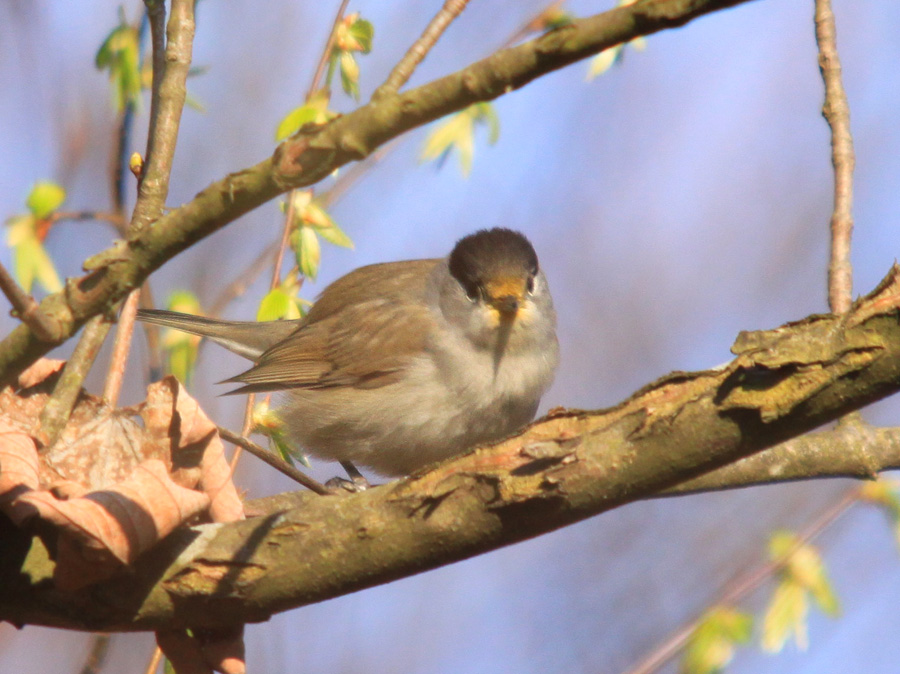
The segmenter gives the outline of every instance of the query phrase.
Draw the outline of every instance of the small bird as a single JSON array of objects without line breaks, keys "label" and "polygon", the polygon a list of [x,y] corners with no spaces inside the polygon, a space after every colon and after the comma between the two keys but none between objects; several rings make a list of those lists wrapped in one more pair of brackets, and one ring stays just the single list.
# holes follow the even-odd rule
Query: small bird
[{"label": "small bird", "polygon": [[341,462],[353,476],[353,463],[387,476],[405,475],[479,445],[504,438],[534,419],[541,397],[553,380],[559,357],[555,313],[546,279],[532,245],[522,234],[504,227],[478,231],[459,240],[447,258],[391,262],[360,267],[327,286],[305,317],[296,321],[250,322],[224,321],[160,310],[140,310],[138,319],[209,338],[228,349],[255,362],[252,368],[228,381],[242,384],[234,393],[277,391],[284,393],[280,413],[293,440],[312,456]]}]

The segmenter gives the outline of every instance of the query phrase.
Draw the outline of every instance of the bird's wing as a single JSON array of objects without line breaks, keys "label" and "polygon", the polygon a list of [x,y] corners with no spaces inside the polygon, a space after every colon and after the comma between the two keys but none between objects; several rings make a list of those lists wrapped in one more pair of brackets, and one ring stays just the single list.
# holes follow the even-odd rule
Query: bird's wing
[{"label": "bird's wing", "polygon": [[416,355],[423,351],[433,320],[424,298],[426,282],[435,260],[395,263],[391,276],[373,272],[373,267],[363,267],[328,287],[308,315],[302,328],[264,353],[253,368],[230,380],[245,385],[233,393],[301,388],[323,388],[341,386],[376,388],[393,382]]}]

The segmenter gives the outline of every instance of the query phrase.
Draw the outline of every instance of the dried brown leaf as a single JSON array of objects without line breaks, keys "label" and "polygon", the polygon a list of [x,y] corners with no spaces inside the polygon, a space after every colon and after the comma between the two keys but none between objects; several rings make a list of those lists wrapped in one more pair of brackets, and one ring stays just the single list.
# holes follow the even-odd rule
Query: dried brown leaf
[{"label": "dried brown leaf", "polygon": [[[82,392],[59,442],[40,456],[31,434],[52,387],[49,377],[55,370],[53,365],[44,362],[42,367],[27,371],[28,388],[17,392],[10,387],[0,390],[0,507],[19,525],[36,516],[56,526],[59,532],[54,580],[60,588],[77,588],[116,573],[179,526],[206,511],[214,521],[229,521],[243,518],[243,511],[215,426],[175,379],[168,378],[149,387],[147,402],[135,409],[110,410],[101,399]],[[133,418],[139,410],[144,424]]]}]

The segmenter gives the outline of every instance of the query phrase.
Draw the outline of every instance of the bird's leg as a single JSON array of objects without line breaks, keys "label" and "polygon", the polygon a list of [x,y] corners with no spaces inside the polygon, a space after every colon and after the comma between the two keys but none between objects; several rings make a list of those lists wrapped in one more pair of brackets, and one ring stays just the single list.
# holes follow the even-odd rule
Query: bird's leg
[{"label": "bird's leg", "polygon": [[335,491],[348,491],[352,493],[357,493],[365,490],[371,485],[368,481],[350,461],[341,461],[340,463],[349,476],[349,480],[338,477],[334,477],[326,482],[326,486]]}]

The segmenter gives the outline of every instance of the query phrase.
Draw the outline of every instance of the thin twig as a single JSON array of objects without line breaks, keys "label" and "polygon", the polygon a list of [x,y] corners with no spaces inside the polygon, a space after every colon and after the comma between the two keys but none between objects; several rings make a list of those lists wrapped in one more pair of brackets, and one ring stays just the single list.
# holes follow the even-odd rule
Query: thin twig
[{"label": "thin twig", "polygon": [[135,318],[139,302],[140,290],[134,290],[128,296],[123,304],[120,315],[109,368],[104,388],[103,398],[110,407],[116,407],[123,380],[134,329]]},{"label": "thin twig", "polygon": [[67,423],[81,389],[82,384],[90,369],[111,326],[111,320],[104,314],[99,314],[88,321],[75,349],[65,365],[58,381],[40,416],[40,428],[37,432],[44,446],[42,452],[53,446]]},{"label": "thin twig", "polygon": [[280,249],[277,243],[271,243],[260,252],[251,262],[231,283],[221,290],[211,305],[207,315],[213,318],[219,317],[230,302],[244,294],[248,288],[276,257]]},{"label": "thin twig", "polygon": [[294,199],[295,190],[292,190],[289,195],[282,235],[273,263],[272,275],[269,289],[272,290],[280,284],[281,278],[281,268],[290,238],[291,230],[295,214]]},{"label": "thin twig", "polygon": [[149,160],[153,141],[157,134],[157,124],[160,113],[161,98],[160,94],[162,78],[166,71],[166,9],[164,0],[145,0],[146,16],[150,24],[151,42],[151,61],[152,73],[147,152],[146,160]]},{"label": "thin twig", "polygon": [[104,666],[108,652],[111,638],[109,634],[95,634],[93,637],[90,651],[82,667],[80,674],[99,674],[102,670]]},{"label": "thin twig", "polygon": [[151,656],[145,669],[145,674],[155,674],[159,666],[159,664],[162,658],[162,652],[158,645],[157,645],[154,650],[153,654]]},{"label": "thin twig", "polygon": [[[195,26],[193,0],[172,0],[171,13],[167,26],[167,38],[163,58],[154,53],[153,59],[154,65],[151,102],[157,97],[158,103],[156,107],[151,104],[151,119],[146,153],[137,201],[131,218],[130,233],[133,236],[148,226],[162,215],[169,188],[169,180],[186,93],[186,80],[190,67],[192,47]],[[151,28],[155,52],[158,40],[155,14],[163,0],[147,0],[148,13],[151,17]],[[164,66],[156,64],[164,61]]]},{"label": "thin twig", "polygon": [[219,434],[223,439],[244,449],[302,485],[314,492],[321,495],[327,495],[331,493],[324,485],[298,470],[273,453],[245,438],[222,427],[218,427]]},{"label": "thin twig", "polygon": [[819,53],[818,60],[825,87],[825,97],[822,112],[831,130],[832,140],[832,161],[834,168],[834,205],[831,220],[831,249],[828,276],[829,303],[833,313],[844,313],[848,311],[852,302],[852,269],[850,258],[853,219],[852,215],[853,179],[855,160],[852,137],[850,130],[850,113],[846,93],[842,83],[841,66],[836,44],[835,22],[830,0],[815,0],[815,31]]},{"label": "thin twig", "polygon": [[[860,488],[852,487],[839,500],[828,508],[797,536],[794,545],[783,555],[776,559],[768,561],[734,580],[711,606],[729,606],[733,605],[755,590],[782,568],[801,547],[809,543],[835,522],[852,506],[858,502]],[[674,657],[685,647],[690,637],[700,624],[702,617],[698,617],[681,626],[638,664],[626,670],[623,674],[652,674]]]},{"label": "thin twig", "polygon": [[[145,162],[138,186],[138,195],[129,228],[130,233],[137,232],[162,214],[168,192],[172,162],[186,93],[186,80],[190,62],[194,29],[193,2],[189,0],[173,0],[171,18],[167,28],[168,40],[164,39],[165,7],[162,0],[146,0],[145,4],[151,32],[153,74],[151,90],[150,120]],[[118,399],[133,334],[134,320],[138,305],[138,290],[130,293],[123,305],[112,358],[104,390],[104,397],[113,407]],[[120,153],[119,175],[124,177],[127,164],[125,153]],[[123,202],[118,200],[115,210],[121,210]]]},{"label": "thin twig", "polygon": [[57,341],[58,337],[53,321],[40,310],[39,306],[32,296],[25,292],[0,262],[0,289],[13,306],[16,316],[32,330],[39,340],[49,342]]},{"label": "thin twig", "polygon": [[309,88],[306,97],[308,101],[318,89],[323,75],[334,45],[338,28],[348,5],[349,0],[342,0],[334,19],[333,24],[324,48],[322,52]]},{"label": "thin twig", "polygon": [[442,7],[429,23],[421,35],[393,68],[387,79],[376,91],[373,98],[390,93],[396,93],[409,79],[417,66],[427,55],[447,28],[461,13],[466,7],[469,0],[445,0]]},{"label": "thin twig", "polygon": [[47,219],[52,224],[63,221],[104,221],[112,224],[118,231],[125,227],[126,221],[124,217],[121,213],[114,212],[92,211],[56,211]]}]

